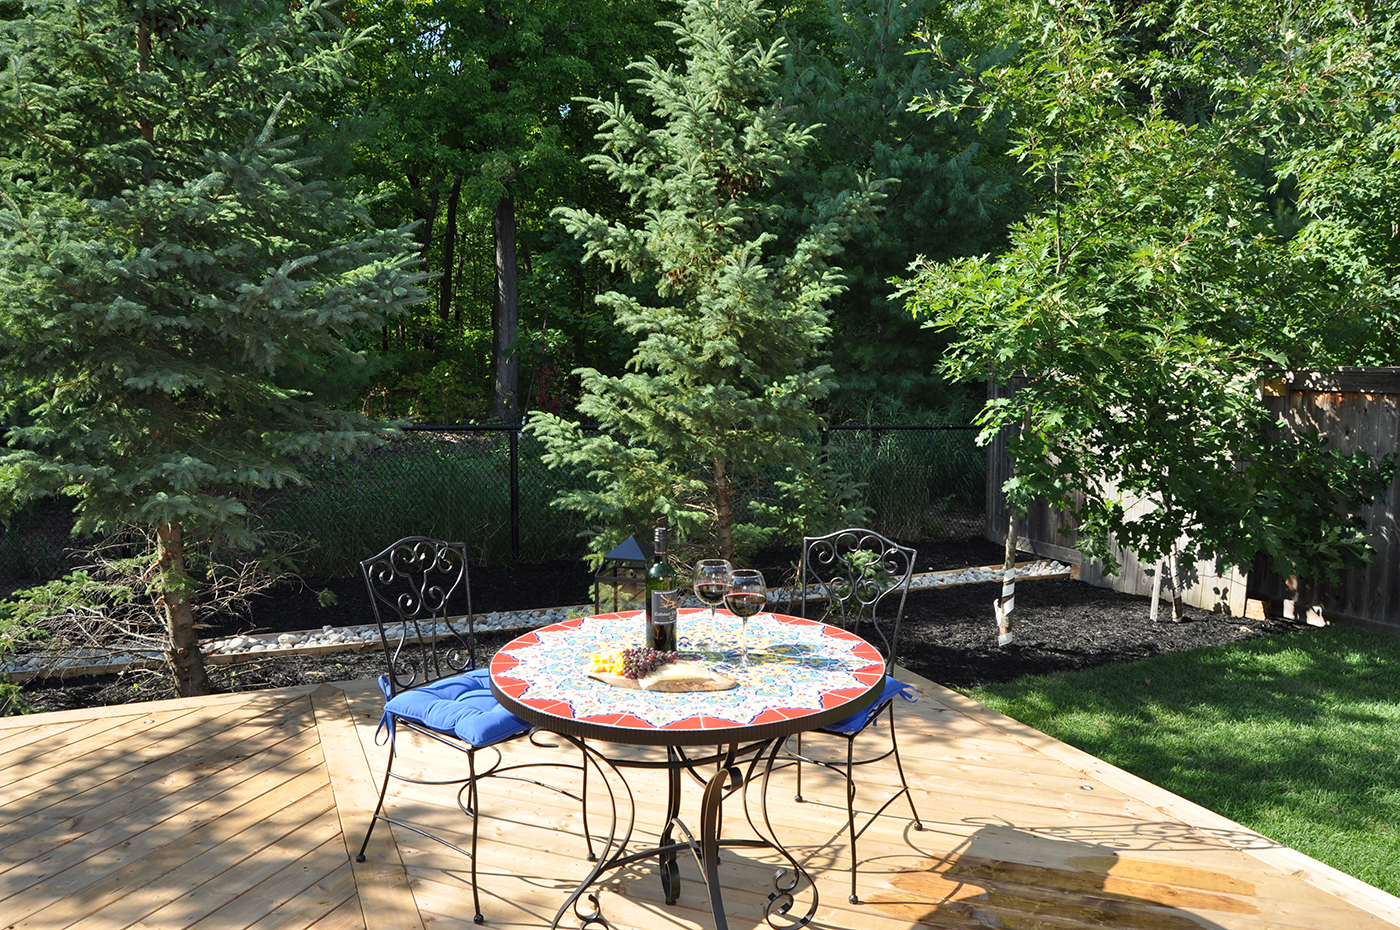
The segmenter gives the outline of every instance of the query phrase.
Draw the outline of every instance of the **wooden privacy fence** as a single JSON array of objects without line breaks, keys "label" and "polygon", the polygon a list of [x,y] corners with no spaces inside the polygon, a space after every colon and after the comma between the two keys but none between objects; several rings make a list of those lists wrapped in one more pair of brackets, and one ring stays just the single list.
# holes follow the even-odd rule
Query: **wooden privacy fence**
[{"label": "wooden privacy fence", "polygon": [[[1400,499],[1400,473],[1385,492],[1362,511],[1375,553],[1369,564],[1346,571],[1336,583],[1276,576],[1261,564],[1247,573],[1216,574],[1213,561],[1184,567],[1186,604],[1242,616],[1251,608],[1315,623],[1349,622],[1400,635],[1400,536],[1395,516]],[[1327,372],[1298,372],[1264,385],[1265,402],[1291,430],[1321,433],[1332,447],[1346,453],[1364,451],[1377,458],[1400,451],[1400,368],[1345,368]],[[1073,520],[1042,501],[1031,508],[1020,525],[1020,549],[1079,565],[1082,580],[1132,594],[1151,594],[1153,566],[1140,564],[1134,552],[1113,549],[1122,566],[1118,575],[1106,576],[1098,564],[1085,562],[1076,549]],[[1004,435],[987,447],[987,538],[1004,543],[1008,517],[1001,486],[1012,472]]]}]

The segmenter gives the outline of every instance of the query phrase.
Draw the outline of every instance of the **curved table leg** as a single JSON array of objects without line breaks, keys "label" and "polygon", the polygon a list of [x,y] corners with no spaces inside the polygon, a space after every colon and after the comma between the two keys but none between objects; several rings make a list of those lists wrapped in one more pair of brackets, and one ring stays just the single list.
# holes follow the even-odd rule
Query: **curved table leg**
[{"label": "curved table leg", "polygon": [[666,747],[669,765],[667,771],[667,808],[664,820],[664,826],[660,839],[659,872],[666,904],[674,905],[680,897],[680,876],[676,850],[674,846],[674,830],[677,825],[681,806],[681,756],[674,747]]},{"label": "curved table leg", "polygon": [[[759,753],[749,764],[749,775],[744,784],[744,810],[751,828],[768,845],[779,852],[789,864],[790,869],[778,869],[773,878],[773,891],[769,893],[765,907],[765,919],[771,927],[787,929],[804,927],[812,921],[818,908],[819,894],[811,875],[799,864],[782,843],[769,818],[767,803],[769,783],[774,766],[785,740],[780,738],[774,741],[766,756],[760,791],[760,806],[763,830],[754,822],[747,799],[747,791],[763,753]],[[794,894],[805,879],[812,896],[811,902],[804,915],[793,917],[791,910],[795,902]],[[779,917],[787,919],[781,923],[777,922]]]},{"label": "curved table leg", "polygon": [[[552,926],[558,927],[566,914],[572,909],[582,928],[611,926],[601,913],[599,898],[596,894],[587,894],[586,898],[592,909],[586,911],[581,908],[580,900],[603,872],[617,865],[623,859],[635,825],[635,800],[629,786],[614,763],[601,753],[587,745],[582,739],[565,735],[561,737],[576,745],[583,755],[585,772],[591,763],[607,791],[612,815],[609,833],[590,873],[567,898],[556,914]],[[608,776],[609,771],[616,777],[616,782],[622,785],[627,806],[627,825],[619,837],[618,822],[619,796]],[[586,810],[583,815],[586,825],[587,815]]]},{"label": "curved table leg", "polygon": [[719,872],[719,857],[724,797],[743,784],[743,774],[735,762],[733,745],[727,756],[707,783],[702,798],[700,818],[701,834],[699,847],[695,853],[707,886],[709,901],[717,930],[727,930],[727,919],[724,908]]},{"label": "curved table leg", "polygon": [[[557,928],[571,908],[581,930],[611,927],[601,912],[600,896],[588,891],[604,872],[653,857],[660,863],[660,877],[667,904],[674,904],[679,897],[680,879],[677,859],[681,850],[690,849],[702,873],[716,930],[728,930],[719,867],[722,846],[770,847],[776,849],[790,866],[776,871],[764,910],[767,923],[778,930],[803,927],[813,919],[817,908],[817,892],[809,874],[783,846],[769,820],[766,803],[767,786],[783,740],[760,741],[742,750],[733,744],[718,762],[715,772],[704,782],[697,839],[680,815],[682,770],[694,772],[693,763],[678,749],[668,748],[667,818],[657,848],[627,852],[635,824],[635,800],[618,764],[574,737],[564,737],[577,745],[607,787],[613,810],[613,826],[597,863],[559,909],[553,924]],[[721,836],[724,799],[742,788],[745,816],[758,839],[725,839]],[[763,763],[762,829],[756,824],[748,806],[748,788]],[[805,878],[812,890],[812,902],[802,917],[790,916],[795,892]],[[617,821],[619,797],[627,800],[628,826],[619,836]],[[614,792],[609,772],[624,786],[625,794]]]}]

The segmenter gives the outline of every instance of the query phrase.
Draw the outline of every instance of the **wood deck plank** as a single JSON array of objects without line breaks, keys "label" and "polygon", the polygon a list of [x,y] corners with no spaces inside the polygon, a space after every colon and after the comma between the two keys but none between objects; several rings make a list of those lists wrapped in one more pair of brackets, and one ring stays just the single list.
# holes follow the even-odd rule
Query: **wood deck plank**
[{"label": "wood deck plank", "polygon": [[[66,770],[64,764],[73,757],[82,755],[138,732],[162,732],[177,719],[196,713],[194,707],[163,712],[130,714],[120,717],[106,717],[75,725],[60,725],[46,729],[40,740],[29,740],[14,752],[6,751],[0,761],[3,765],[0,775],[6,785],[22,785],[32,779],[40,780],[45,772]],[[12,801],[16,796],[0,792],[0,802]]]},{"label": "wood deck plank", "polygon": [[24,843],[27,851],[34,855],[69,841],[76,833],[88,833],[130,817],[155,805],[192,804],[285,763],[286,759],[310,753],[318,765],[321,750],[312,727],[299,728],[269,728],[254,738],[234,739],[226,753],[193,758],[181,753],[151,763],[129,777],[104,784],[101,790],[73,789],[33,814],[0,827],[0,843],[10,845]]},{"label": "wood deck plank", "polygon": [[230,859],[237,854],[253,855],[305,823],[334,809],[334,799],[320,772],[308,771],[286,785],[275,797],[261,798],[241,806],[156,849],[127,861],[81,888],[81,894],[67,894],[13,924],[15,930],[36,930],[41,927],[89,930],[130,924],[179,896],[217,878],[230,869]]},{"label": "wood deck plank", "polygon": [[324,883],[333,883],[337,870],[350,867],[341,854],[343,849],[336,816],[334,831],[327,831],[326,842],[291,862],[286,863],[281,869],[190,926],[191,930],[240,930],[267,919],[281,909],[300,913],[302,926],[325,913],[325,909],[320,903]]},{"label": "wood deck plank", "polygon": [[[174,857],[182,867],[198,860],[199,849],[189,843],[190,834],[201,825],[211,825],[231,816],[238,823],[251,818],[252,828],[237,845],[216,845],[210,861],[222,863],[227,868],[230,854],[240,851],[245,858],[257,850],[245,848],[249,839],[271,834],[269,841],[300,827],[332,807],[328,796],[324,804],[301,803],[325,786],[324,772],[314,769],[288,781],[280,791],[260,792],[257,785],[250,785],[225,803],[192,813],[189,819],[173,818],[167,830],[148,831],[129,841],[94,850],[79,840],[73,844],[67,867],[48,874],[0,904],[10,918],[16,920],[48,905],[60,891],[63,896],[96,894],[93,886],[100,886],[129,866],[141,866],[130,886],[141,886],[158,875],[167,858]],[[161,879],[168,885],[172,879]],[[205,873],[202,878],[218,873]]]},{"label": "wood deck plank", "polygon": [[[122,726],[112,728],[104,734],[107,739],[63,745],[28,767],[22,767],[8,776],[19,779],[0,789],[0,810],[8,811],[17,805],[40,810],[49,802],[105,785],[113,779],[139,777],[140,769],[153,763],[188,760],[189,764],[211,755],[231,752],[226,740],[210,741],[211,735],[229,735],[232,721],[249,724],[256,730],[285,725],[287,717],[309,712],[309,707],[303,702],[280,702],[270,709],[244,704],[211,708],[209,714],[193,709],[180,712],[178,718],[165,722],[158,716],[135,717]],[[76,774],[72,771],[75,761],[82,766]]]},{"label": "wood deck plank", "polygon": [[[318,920],[310,926],[310,930],[368,930],[359,903],[358,897],[352,897]],[[383,930],[377,926],[374,930]]]},{"label": "wood deck plank", "polygon": [[358,920],[360,913],[354,873],[349,862],[342,862],[328,875],[313,884],[309,889],[249,926],[248,930],[300,930],[315,925],[345,904],[352,905]]},{"label": "wood deck plank", "polygon": [[[136,930],[172,930],[190,927],[239,898],[263,882],[289,870],[298,869],[303,857],[330,862],[339,855],[341,842],[337,815],[332,810],[263,848],[257,854],[220,873],[217,880],[208,882],[156,909],[130,926]],[[272,911],[269,906],[256,915],[262,916]]]},{"label": "wood deck plank", "polygon": [[369,827],[377,804],[381,773],[371,774],[361,734],[357,729],[356,716],[343,690],[326,684],[313,695],[318,730],[327,752],[330,780],[336,795],[345,849],[359,889],[359,904],[365,922],[372,927],[393,927],[397,930],[420,930],[422,923],[392,832],[385,823],[378,824],[365,851],[365,863],[355,861],[366,831]]},{"label": "wood deck plank", "polygon": [[47,884],[72,871],[82,877],[71,880],[80,885],[104,874],[104,866],[138,857],[178,839],[197,827],[223,816],[243,803],[269,800],[269,793],[307,771],[314,771],[313,779],[323,783],[325,778],[317,748],[269,771],[265,776],[213,784],[219,792],[208,798],[202,797],[197,784],[190,790],[191,798],[176,797],[170,805],[152,805],[128,819],[104,825],[90,832],[83,832],[79,825],[69,840],[0,874],[0,905],[8,909],[15,906],[9,898],[37,884]]},{"label": "wood deck plank", "polygon": [[[17,930],[215,930],[358,930],[406,927],[454,930],[473,928],[465,858],[415,834],[379,825],[366,864],[351,862],[375,803],[386,750],[372,742],[383,699],[368,681],[236,696],[0,721],[0,741],[16,736],[11,764],[0,769],[0,794],[10,798],[0,835],[25,838],[0,864],[0,916]],[[804,804],[791,803],[791,772],[775,775],[769,811],[773,827],[816,878],[821,897],[815,927],[881,930],[1003,926],[1047,930],[1132,927],[1138,930],[1384,930],[1400,930],[1400,901],[933,684],[915,679],[925,697],[898,711],[901,752],[926,831],[914,832],[900,800],[859,839],[861,904],[846,903],[849,855],[841,781],[828,773],[804,772]],[[578,804],[537,786],[497,779],[483,782],[480,860],[483,909],[491,927],[545,927],[578,879],[587,873]],[[603,914],[617,930],[712,927],[696,866],[684,856],[679,905],[664,905],[654,862],[639,863],[601,881]],[[757,928],[777,859],[773,851],[723,851],[720,871],[731,928]],[[399,785],[390,792],[394,811],[455,839],[468,835],[452,789]],[[637,801],[637,843],[648,843],[663,810],[661,773],[626,770]],[[865,768],[856,799],[868,811],[896,789],[894,771],[889,761]],[[570,749],[548,750],[518,740],[504,748],[512,762],[576,759]],[[430,745],[416,765],[429,770],[461,760]],[[749,835],[736,798],[725,805],[728,834]],[[692,817],[699,789],[687,782],[683,804]]]}]

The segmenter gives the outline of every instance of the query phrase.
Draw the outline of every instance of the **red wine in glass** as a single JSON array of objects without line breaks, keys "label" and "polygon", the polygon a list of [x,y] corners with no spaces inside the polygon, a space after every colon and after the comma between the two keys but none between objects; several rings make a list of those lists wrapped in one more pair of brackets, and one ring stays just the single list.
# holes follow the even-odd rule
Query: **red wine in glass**
[{"label": "red wine in glass", "polygon": [[732,568],[731,564],[725,559],[704,559],[696,563],[693,588],[695,594],[709,609],[709,617],[713,620],[715,608],[721,604],[728,589]]},{"label": "red wine in glass", "polygon": [[726,583],[706,583],[694,585],[695,595],[704,603],[711,608],[718,607],[723,601],[728,587]]},{"label": "red wine in glass", "polygon": [[766,586],[761,572],[754,570],[736,570],[731,573],[730,583],[724,597],[725,606],[741,620],[741,641],[740,648],[743,665],[747,666],[748,660],[746,633],[748,619],[762,610],[766,602]]},{"label": "red wine in glass", "polygon": [[763,593],[731,592],[724,595],[724,603],[728,610],[735,615],[745,620],[761,611],[766,603],[766,597]]}]

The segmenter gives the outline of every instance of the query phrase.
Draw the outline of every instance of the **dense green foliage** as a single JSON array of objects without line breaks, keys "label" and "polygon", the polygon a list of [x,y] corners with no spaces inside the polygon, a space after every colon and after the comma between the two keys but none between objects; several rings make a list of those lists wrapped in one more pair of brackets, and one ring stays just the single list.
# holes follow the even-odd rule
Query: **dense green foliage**
[{"label": "dense green foliage", "polygon": [[[923,261],[908,288],[910,310],[956,339],[942,362],[951,377],[1021,378],[1013,395],[988,404],[979,419],[988,434],[1010,427],[1017,474],[1005,487],[1013,509],[1041,497],[1069,506],[1072,491],[1084,494],[1076,513],[1081,549],[1113,565],[1109,539],[1153,561],[1169,553],[1184,532],[1194,553],[1246,567],[1262,552],[1279,572],[1322,575],[1365,556],[1366,533],[1356,514],[1390,469],[1325,447],[1316,437],[1283,435],[1260,398],[1259,379],[1285,370],[1395,361],[1396,285],[1393,238],[1398,206],[1374,198],[1400,178],[1393,144],[1400,77],[1396,69],[1398,14],[1349,3],[1314,2],[1286,13],[1233,3],[1115,5],[1050,2],[1006,7],[1005,32],[1019,51],[1003,65],[962,62],[964,80],[925,101],[929,111],[1005,128],[1035,200],[1001,252],[949,262]],[[1144,517],[1131,508],[1141,498],[1155,505]]]},{"label": "dense green foliage", "polygon": [[0,513],[42,493],[76,499],[79,529],[115,530],[134,523],[158,540],[151,589],[168,617],[171,659],[183,692],[206,686],[193,631],[194,564],[222,546],[255,543],[246,519],[246,491],[298,480],[295,456],[351,451],[374,439],[371,424],[356,413],[327,406],[291,384],[312,379],[329,359],[351,359],[354,334],[420,299],[407,231],[376,229],[362,207],[315,180],[313,163],[294,131],[304,101],[342,88],[355,42],[322,2],[287,8],[254,0],[235,0],[199,7],[34,1],[20,18],[0,24],[0,257],[0,421],[10,426],[0,464]]},{"label": "dense green foliage", "polygon": [[[655,122],[625,64],[647,56],[666,67],[679,61],[673,35],[655,20],[673,19],[678,5],[668,0],[461,4],[455,0],[357,0],[349,7],[356,23],[379,26],[378,39],[359,48],[361,88],[337,98],[335,121],[355,143],[352,181],[383,196],[378,215],[389,221],[420,220],[417,237],[428,267],[437,274],[435,299],[355,347],[375,362],[359,371],[373,383],[346,384],[347,396],[376,416],[410,416],[424,422],[500,419],[501,351],[518,362],[517,408],[571,414],[582,388],[572,370],[583,366],[611,375],[621,373],[638,340],[592,299],[601,291],[636,289],[629,277],[583,259],[582,247],[549,213],[562,204],[619,220],[629,213],[626,201],[601,173],[586,171],[585,158],[599,151],[595,121],[577,99],[619,99],[650,127]],[[928,361],[947,340],[917,327],[893,300],[890,280],[919,252],[940,257],[969,254],[997,243],[1015,199],[999,140],[949,119],[931,121],[907,107],[914,96],[949,80],[918,52],[917,28],[934,20],[967,43],[981,42],[930,0],[812,0],[756,12],[753,28],[769,40],[785,35],[789,45],[779,92],[814,138],[770,194],[785,216],[769,225],[783,237],[799,237],[824,201],[875,179],[886,194],[885,203],[846,244],[846,293],[833,296],[832,334],[818,360],[833,367],[833,397],[817,406],[833,418],[963,419],[977,392],[947,384]],[[500,207],[508,198],[515,221],[516,252],[501,249]],[[518,320],[511,324],[501,313],[507,266],[516,280]]]},{"label": "dense green foliage", "polygon": [[833,392],[828,408],[832,419],[917,419],[925,414],[944,422],[962,422],[981,401],[981,384],[971,396],[944,382],[934,364],[946,340],[932,330],[921,328],[894,298],[894,282],[916,255],[945,259],[981,253],[999,246],[1015,199],[1001,133],[945,117],[931,118],[910,106],[916,99],[946,86],[956,75],[929,53],[918,32],[938,27],[945,48],[966,47],[970,25],[950,17],[936,0],[825,0],[809,5],[821,14],[780,23],[794,51],[787,61],[783,96],[792,102],[798,121],[811,127],[813,138],[803,160],[782,180],[782,196],[794,221],[807,221],[821,200],[876,179],[885,197],[843,248],[841,263],[848,288],[832,298],[832,332],[822,359],[833,367]]},{"label": "dense green foliage", "polygon": [[[354,0],[350,7],[358,24],[377,26],[376,40],[358,47],[360,87],[340,103],[344,121],[356,127],[355,168],[364,187],[384,196],[376,210],[388,221],[418,220],[417,240],[436,277],[434,298],[386,329],[370,346],[382,363],[364,403],[371,413],[440,423],[505,417],[516,423],[518,407],[560,410],[572,406],[574,389],[568,372],[578,362],[614,370],[625,359],[631,343],[594,310],[592,296],[610,282],[601,269],[584,268],[578,246],[549,215],[561,203],[587,203],[594,209],[615,210],[616,193],[601,186],[582,163],[585,155],[597,151],[593,123],[574,101],[581,96],[631,95],[623,68],[640,54],[675,55],[668,35],[653,24],[674,11],[668,0],[598,0],[555,2],[512,0],[466,3],[455,0]],[[514,409],[498,407],[496,365],[513,358],[519,367]],[[515,281],[515,328],[504,332],[501,286]]]},{"label": "dense green foliage", "polygon": [[1088,671],[970,689],[969,697],[1392,894],[1400,893],[1400,836],[1393,826],[1400,817],[1400,786],[1393,764],[1400,750],[1400,710],[1393,699],[1400,685],[1400,644],[1393,638],[1342,626],[1157,657]]},{"label": "dense green foliage", "polygon": [[[717,3],[689,2],[676,29],[685,68],[670,70],[652,58],[635,64],[658,127],[652,130],[618,99],[591,101],[589,110],[602,118],[603,153],[589,160],[627,195],[636,215],[628,224],[580,208],[560,208],[561,221],[585,244],[586,255],[625,272],[654,296],[614,289],[598,297],[621,327],[641,339],[624,376],[583,369],[579,412],[602,428],[587,435],[563,418],[536,413],[530,425],[549,447],[551,464],[590,471],[599,488],[561,496],[560,505],[583,512],[599,528],[592,545],[599,553],[653,524],[671,525],[675,536],[729,556],[747,551],[776,533],[791,535],[833,519],[846,501],[812,453],[819,420],[812,404],[827,393],[830,369],[812,360],[828,333],[826,301],[841,289],[830,259],[873,199],[871,191],[844,191],[814,206],[812,222],[795,237],[782,239],[770,231],[779,210],[770,193],[780,177],[802,158],[812,136],[778,97],[784,42],[763,40],[756,0],[723,0]],[[763,484],[762,510],[751,500]]]}]

